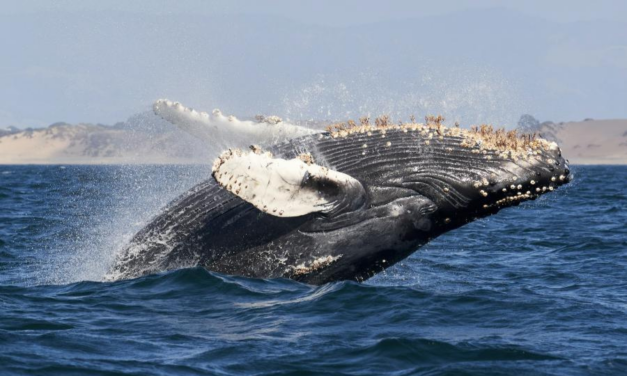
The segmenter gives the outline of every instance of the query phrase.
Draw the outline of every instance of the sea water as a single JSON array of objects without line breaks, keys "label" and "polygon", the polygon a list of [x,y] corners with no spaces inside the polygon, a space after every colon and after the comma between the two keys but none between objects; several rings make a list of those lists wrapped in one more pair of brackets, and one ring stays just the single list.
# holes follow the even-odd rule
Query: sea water
[{"label": "sea water", "polygon": [[262,280],[221,275],[198,268],[163,273],[125,281],[101,282],[119,250],[164,204],[211,174],[207,166],[0,166],[0,374],[65,375],[203,375],[315,375],[319,374],[370,375],[448,374],[453,375],[627,375],[627,166],[573,166],[575,180],[563,189],[440,236],[398,265],[364,283],[338,282],[316,287],[284,279]]}]

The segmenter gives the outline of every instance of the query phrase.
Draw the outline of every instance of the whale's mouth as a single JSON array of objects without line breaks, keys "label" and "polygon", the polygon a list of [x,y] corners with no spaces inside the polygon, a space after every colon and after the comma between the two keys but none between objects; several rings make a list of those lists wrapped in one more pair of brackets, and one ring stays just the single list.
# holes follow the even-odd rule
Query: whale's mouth
[{"label": "whale's mouth", "polygon": [[557,148],[546,153],[540,158],[534,158],[529,160],[507,161],[495,168],[487,169],[478,174],[476,180],[459,182],[452,188],[456,193],[465,198],[465,205],[454,209],[444,204],[440,211],[442,218],[440,219],[445,229],[462,225],[477,218],[483,217],[494,214],[505,208],[519,205],[523,202],[537,199],[543,195],[554,191],[572,180],[572,175],[567,161],[561,157],[561,152]]},{"label": "whale's mouth", "polygon": [[498,193],[498,189],[494,194],[496,200],[489,204],[484,204],[484,207],[490,209],[498,208],[499,209],[508,206],[512,206],[524,201],[535,200],[545,193],[552,192],[561,186],[568,183],[570,180],[569,172],[568,175],[561,174],[558,176],[553,176],[548,180],[537,180],[532,179],[522,184],[513,182],[508,187],[505,183]]},{"label": "whale's mouth", "polygon": [[555,158],[548,158],[543,161],[536,161],[522,166],[516,164],[516,169],[524,172],[521,174],[515,174],[496,181],[489,181],[486,187],[485,180],[473,183],[473,185],[485,199],[482,204],[483,208],[501,208],[507,206],[515,205],[521,202],[535,199],[546,193],[552,192],[561,186],[568,183],[571,179],[570,170],[566,161],[559,157],[555,156]]}]

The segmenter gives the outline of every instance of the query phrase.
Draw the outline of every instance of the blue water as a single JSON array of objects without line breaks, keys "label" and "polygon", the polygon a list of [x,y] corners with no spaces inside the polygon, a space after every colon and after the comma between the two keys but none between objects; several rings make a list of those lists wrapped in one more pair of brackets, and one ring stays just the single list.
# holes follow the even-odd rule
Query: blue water
[{"label": "blue water", "polygon": [[287,280],[256,280],[215,274],[196,268],[110,283],[101,282],[117,251],[162,205],[209,174],[207,167],[174,167],[0,166],[0,374],[67,375],[201,375],[288,375],[342,374],[347,375],[589,375],[627,374],[627,167],[574,167],[574,183],[538,200],[505,211],[440,237],[401,264],[363,284],[343,282],[314,287]]}]

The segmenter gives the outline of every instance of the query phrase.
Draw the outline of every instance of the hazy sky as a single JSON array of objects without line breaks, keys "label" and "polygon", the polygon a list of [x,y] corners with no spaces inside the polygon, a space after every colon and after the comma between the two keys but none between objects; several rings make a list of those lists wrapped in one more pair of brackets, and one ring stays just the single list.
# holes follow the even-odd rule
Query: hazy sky
[{"label": "hazy sky", "polygon": [[114,123],[149,109],[152,101],[163,96],[207,111],[219,106],[225,112],[245,116],[265,112],[293,118],[341,119],[367,113],[440,113],[463,122],[514,123],[522,113],[530,113],[543,120],[577,120],[585,117],[604,118],[627,117],[627,1],[402,1],[71,1],[2,1],[0,8],[0,126],[44,126],[57,121]]},{"label": "hazy sky", "polygon": [[211,15],[247,13],[261,15],[279,15],[303,22],[330,26],[366,23],[437,15],[460,10],[500,7],[515,10],[554,21],[565,22],[602,19],[627,21],[627,2],[620,0],[538,0],[516,1],[490,0],[450,0],[446,1],[396,0],[383,1],[375,0],[273,0],[264,1],[252,0],[225,0],[221,1],[201,0],[173,1],[161,0],[139,1],[117,0],[22,0],[18,1],[3,1],[0,13],[10,14],[46,10],[78,11],[83,10],[117,10],[157,14],[180,13],[190,13]]}]

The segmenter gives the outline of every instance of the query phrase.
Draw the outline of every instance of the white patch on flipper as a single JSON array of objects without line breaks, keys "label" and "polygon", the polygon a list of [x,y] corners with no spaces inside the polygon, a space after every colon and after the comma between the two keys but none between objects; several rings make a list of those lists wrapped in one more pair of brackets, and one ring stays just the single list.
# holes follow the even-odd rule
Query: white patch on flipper
[{"label": "white patch on flipper", "polygon": [[[361,204],[359,195],[365,195],[362,185],[355,179],[348,175],[312,163],[307,165],[300,157],[288,160],[272,157],[271,153],[262,153],[257,149],[251,152],[244,152],[238,149],[230,149],[222,154],[213,164],[213,176],[220,185],[264,212],[278,217],[294,217],[316,212],[328,213],[341,207],[351,207],[351,203]],[[327,186],[339,187],[340,189],[325,191],[325,182]],[[323,185],[313,183],[319,182]]]},{"label": "white patch on flipper", "polygon": [[188,133],[202,140],[213,143],[219,142],[242,146],[254,143],[267,144],[284,141],[289,139],[315,133],[319,131],[283,122],[277,116],[261,117],[259,122],[240,120],[233,116],[224,116],[219,110],[215,110],[210,114],[188,108],[177,102],[173,102],[166,99],[160,99],[155,102],[153,106],[154,113]]}]

